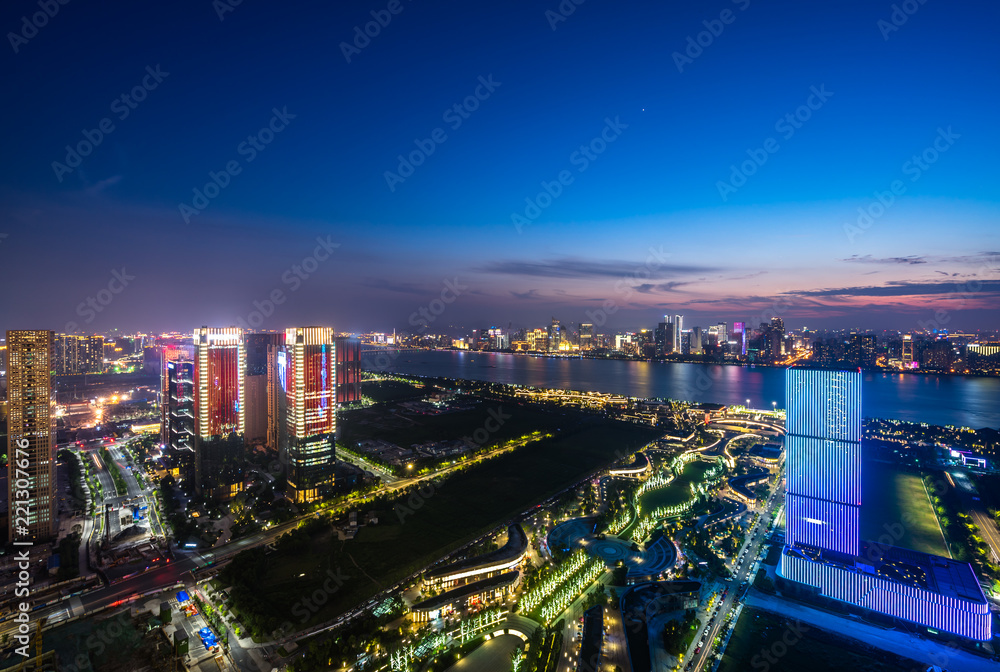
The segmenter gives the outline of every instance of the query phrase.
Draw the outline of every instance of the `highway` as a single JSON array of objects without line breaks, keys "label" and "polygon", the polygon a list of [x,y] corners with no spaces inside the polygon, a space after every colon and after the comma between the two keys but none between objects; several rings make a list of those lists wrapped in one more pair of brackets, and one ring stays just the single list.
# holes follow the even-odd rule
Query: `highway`
[{"label": "highway", "polygon": [[[754,578],[751,573],[761,550],[762,543],[767,539],[770,525],[783,500],[779,477],[756,523],[748,532],[747,539],[733,562],[728,563],[733,573],[732,578],[728,580],[728,592],[718,607],[713,611],[713,615],[691,646],[685,670],[701,670],[707,667],[708,657],[712,650],[714,639],[720,632],[725,620],[725,615],[735,608],[737,602],[742,600],[747,588]],[[701,640],[705,643],[699,647]],[[690,653],[699,649],[698,653]]]}]

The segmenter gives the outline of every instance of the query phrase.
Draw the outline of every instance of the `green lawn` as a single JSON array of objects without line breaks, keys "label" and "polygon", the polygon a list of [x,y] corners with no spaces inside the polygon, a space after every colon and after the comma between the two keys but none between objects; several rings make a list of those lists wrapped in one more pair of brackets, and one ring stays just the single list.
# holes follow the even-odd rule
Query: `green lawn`
[{"label": "green lawn", "polygon": [[900,471],[892,465],[879,462],[865,462],[863,470],[863,499],[861,527],[861,535],[863,539],[879,541],[885,534],[891,545],[937,555],[949,556],[936,519],[918,473]]},{"label": "green lawn", "polygon": [[574,414],[558,415],[563,428],[554,439],[540,441],[452,476],[424,500],[414,500],[401,521],[395,510],[380,510],[379,525],[361,529],[354,540],[340,542],[325,533],[314,537],[308,548],[271,553],[253,583],[253,595],[247,594],[245,608],[262,615],[298,622],[292,607],[321,587],[327,570],[337,570],[350,577],[333,595],[323,596],[324,605],[309,614],[311,622],[324,622],[530,506],[580,479],[584,474],[618,457],[640,448],[659,434],[651,428]]}]

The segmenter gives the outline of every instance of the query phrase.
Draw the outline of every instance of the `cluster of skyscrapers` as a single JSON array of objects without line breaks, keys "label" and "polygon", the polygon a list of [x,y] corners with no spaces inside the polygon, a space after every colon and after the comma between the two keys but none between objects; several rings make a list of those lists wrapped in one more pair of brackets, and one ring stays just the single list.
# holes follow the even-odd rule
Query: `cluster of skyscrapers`
[{"label": "cluster of skyscrapers", "polygon": [[[747,355],[751,336],[744,322],[724,322],[704,328],[696,326],[685,330],[683,315],[666,315],[655,328],[607,334],[595,332],[594,324],[587,322],[577,323],[574,329],[562,324],[559,319],[553,318],[549,326],[511,331],[493,327],[475,330],[471,338],[450,340],[452,347],[475,350],[514,351],[549,353],[583,352],[604,350],[647,358],[662,357],[673,355],[700,355],[707,351],[729,354],[735,358]],[[783,353],[784,326],[777,317],[778,346],[776,352]]]},{"label": "cluster of skyscrapers", "polygon": [[[315,500],[333,485],[338,406],[361,400],[360,342],[337,336],[329,327],[296,327],[277,333],[247,333],[236,327],[215,328],[203,327],[194,331],[191,345],[159,346],[162,361],[161,398],[164,455],[179,466],[178,472],[192,476],[196,493],[224,501],[243,490],[249,451],[256,449],[273,452],[280,460],[288,485],[287,496],[298,503]],[[13,504],[27,501],[27,525],[18,538],[49,539],[54,534],[55,500],[54,450],[56,429],[53,378],[67,362],[97,362],[104,338],[70,336],[47,330],[8,330],[6,341],[8,455],[12,465],[19,457],[25,467],[7,479],[11,521],[17,512]]]},{"label": "cluster of skyscrapers", "polygon": [[357,340],[337,337],[331,327],[294,327],[279,333],[246,333],[240,327],[201,327],[193,332],[193,356],[188,358],[182,348],[165,357],[163,383],[163,413],[164,443],[172,458],[192,466],[196,492],[222,501],[242,491],[247,452],[256,447],[279,454],[287,478],[289,498],[297,502],[313,501],[332,485],[338,405],[360,400],[360,346]]}]

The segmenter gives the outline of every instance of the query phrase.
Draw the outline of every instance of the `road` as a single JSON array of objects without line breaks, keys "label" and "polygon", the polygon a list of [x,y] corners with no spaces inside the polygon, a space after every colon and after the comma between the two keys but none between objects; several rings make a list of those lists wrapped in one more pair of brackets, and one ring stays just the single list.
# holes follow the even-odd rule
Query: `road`
[{"label": "road", "polygon": [[[686,659],[690,661],[684,669],[699,670],[705,668],[715,638],[720,632],[725,621],[724,616],[734,609],[737,601],[742,600],[748,586],[742,585],[753,581],[752,572],[761,550],[761,545],[768,537],[767,531],[783,500],[783,494],[780,490],[780,474],[768,499],[762,508],[757,523],[748,532],[746,541],[733,562],[728,563],[733,573],[728,585],[728,592],[699,635],[692,644]],[[699,648],[698,643],[703,640],[704,644],[697,653],[691,653]]]},{"label": "road", "polygon": [[979,530],[982,537],[989,545],[993,553],[993,562],[1000,560],[1000,534],[993,519],[986,511],[980,502],[973,502],[969,509],[969,513]]}]

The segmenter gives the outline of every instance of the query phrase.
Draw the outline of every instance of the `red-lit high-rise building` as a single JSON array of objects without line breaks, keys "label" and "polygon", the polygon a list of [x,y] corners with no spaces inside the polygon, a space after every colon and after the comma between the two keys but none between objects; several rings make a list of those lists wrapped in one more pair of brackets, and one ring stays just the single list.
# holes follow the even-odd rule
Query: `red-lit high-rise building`
[{"label": "red-lit high-rise building", "polygon": [[288,497],[296,502],[308,502],[319,498],[321,490],[333,484],[337,413],[337,342],[332,328],[324,327],[287,328],[285,335],[284,356],[279,358],[279,370],[283,359],[284,372],[279,372],[278,379],[284,381],[285,397],[286,434],[282,453],[287,466]]},{"label": "red-lit high-rise building", "polygon": [[194,378],[194,417],[196,477],[196,489],[198,493],[208,494],[217,499],[228,499],[242,490],[245,455],[243,436],[245,429],[245,380],[246,352],[243,330],[237,327],[213,328],[203,327],[194,331],[194,344],[196,351]]},{"label": "red-lit high-rise building", "polygon": [[361,400],[361,356],[360,341],[354,338],[338,337],[336,341],[336,391],[338,404],[350,404]]}]

